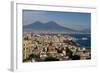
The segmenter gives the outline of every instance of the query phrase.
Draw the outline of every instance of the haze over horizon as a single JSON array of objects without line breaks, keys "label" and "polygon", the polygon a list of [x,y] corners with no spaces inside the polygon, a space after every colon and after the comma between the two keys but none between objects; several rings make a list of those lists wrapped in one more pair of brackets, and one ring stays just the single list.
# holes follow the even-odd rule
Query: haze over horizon
[{"label": "haze over horizon", "polygon": [[72,12],[62,12],[50,11],[46,11],[32,10],[23,10],[23,26],[28,25],[29,25],[38,21],[39,22],[43,23],[47,23],[51,21],[55,22],[61,26],[69,28],[76,30],[83,30],[87,29],[90,30],[91,24],[91,14],[90,13],[86,13]]}]

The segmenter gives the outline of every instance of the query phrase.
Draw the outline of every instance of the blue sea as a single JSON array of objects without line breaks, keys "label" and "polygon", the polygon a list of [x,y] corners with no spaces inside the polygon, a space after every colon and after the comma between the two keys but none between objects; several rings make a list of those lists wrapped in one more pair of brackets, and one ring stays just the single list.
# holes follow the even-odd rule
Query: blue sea
[{"label": "blue sea", "polygon": [[76,43],[77,43],[81,46],[87,47],[91,47],[91,34],[68,34],[71,36],[77,39],[87,38],[87,40],[77,40]]}]

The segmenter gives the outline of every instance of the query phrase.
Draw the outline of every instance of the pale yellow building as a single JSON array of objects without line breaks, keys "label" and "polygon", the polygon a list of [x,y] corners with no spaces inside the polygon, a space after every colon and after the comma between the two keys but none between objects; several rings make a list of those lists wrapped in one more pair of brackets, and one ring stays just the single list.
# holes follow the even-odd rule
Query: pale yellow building
[{"label": "pale yellow building", "polygon": [[27,59],[29,57],[31,45],[31,40],[23,40],[23,59]]}]

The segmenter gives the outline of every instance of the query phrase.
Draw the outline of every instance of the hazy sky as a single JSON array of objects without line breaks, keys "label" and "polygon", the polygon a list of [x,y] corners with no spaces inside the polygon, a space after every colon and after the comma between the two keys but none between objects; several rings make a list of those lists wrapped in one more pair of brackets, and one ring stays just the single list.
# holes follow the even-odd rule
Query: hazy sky
[{"label": "hazy sky", "polygon": [[85,13],[71,12],[61,12],[47,11],[37,11],[33,10],[35,11],[31,10],[23,10],[23,25],[28,25],[37,21],[39,21],[43,23],[46,23],[50,21],[53,21],[59,24],[59,25],[67,27],[72,29],[79,30],[90,29],[91,19],[91,14],[89,13]]}]

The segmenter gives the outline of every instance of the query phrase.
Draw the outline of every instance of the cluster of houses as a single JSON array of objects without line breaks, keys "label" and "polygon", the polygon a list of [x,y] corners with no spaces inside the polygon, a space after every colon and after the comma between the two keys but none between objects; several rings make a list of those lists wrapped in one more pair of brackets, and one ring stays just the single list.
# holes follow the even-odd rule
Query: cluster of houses
[{"label": "cluster of houses", "polygon": [[88,51],[86,47],[77,46],[76,42],[75,44],[75,40],[74,38],[69,36],[65,37],[64,35],[58,34],[51,35],[45,34],[36,34],[28,32],[26,33],[24,33],[23,36],[23,62],[31,62],[35,61],[35,62],[50,61],[59,61],[74,60],[82,60],[91,59],[91,54],[89,49]]}]

